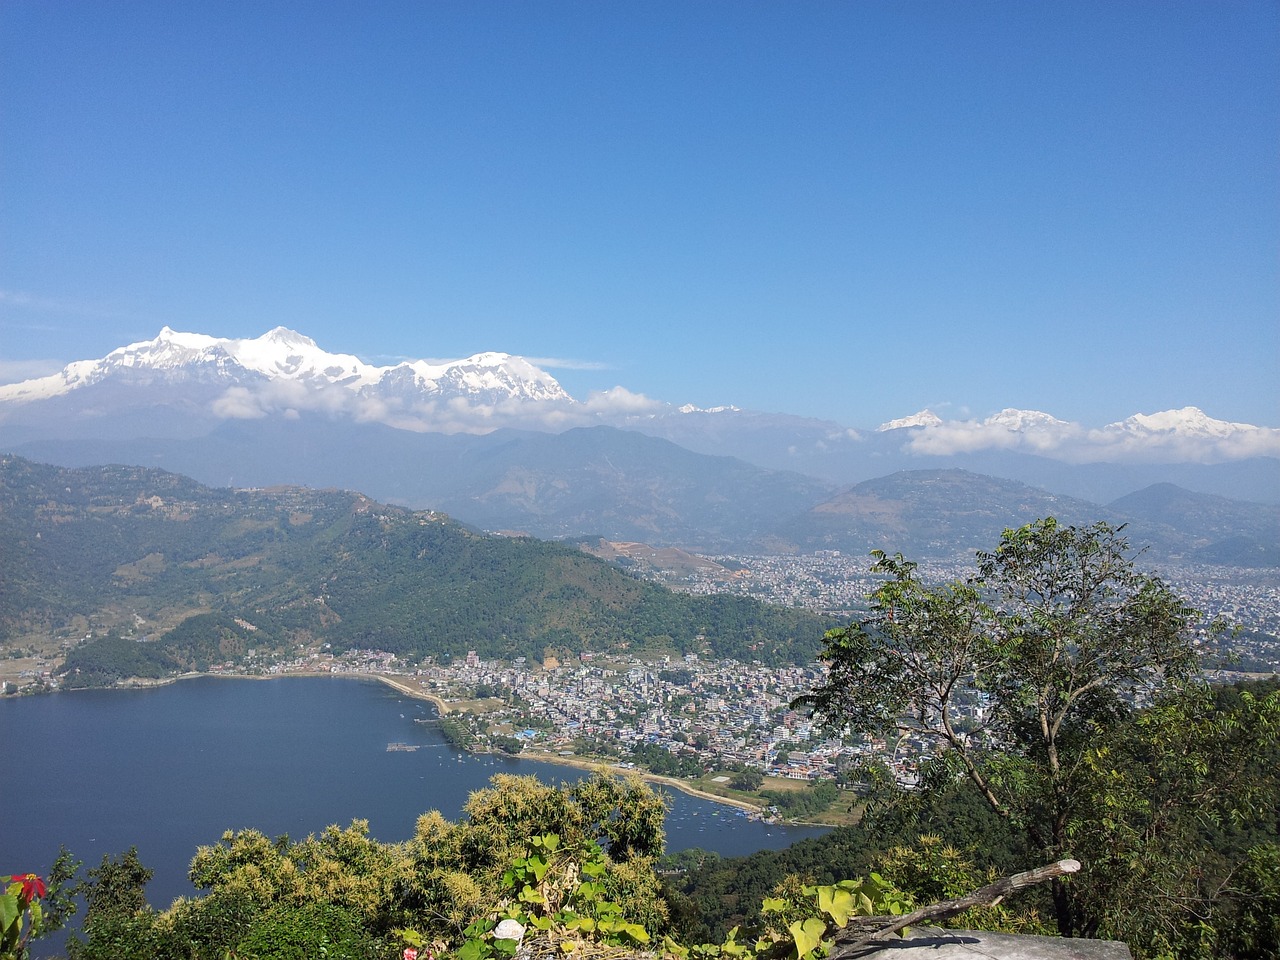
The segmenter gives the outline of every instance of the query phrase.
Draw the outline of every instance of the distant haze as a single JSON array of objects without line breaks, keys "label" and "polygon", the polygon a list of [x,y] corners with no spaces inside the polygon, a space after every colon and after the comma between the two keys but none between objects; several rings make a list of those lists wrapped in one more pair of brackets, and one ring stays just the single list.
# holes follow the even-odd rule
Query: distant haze
[{"label": "distant haze", "polygon": [[706,408],[676,405],[619,387],[582,398],[572,397],[551,374],[524,358],[494,351],[455,361],[406,360],[387,366],[367,364],[352,355],[329,353],[304,334],[281,327],[249,340],[173,331],[166,326],[154,339],[121,346],[100,359],[78,361],[49,376],[0,387],[0,440],[25,434],[100,437],[103,423],[130,410],[186,409],[186,435],[201,433],[218,421],[297,417],[307,413],[418,432],[486,433],[505,426],[555,432],[577,426],[607,424],[654,433],[697,448],[691,433],[793,431],[798,446],[820,448],[876,443],[899,452],[937,458],[1002,450],[1074,463],[1102,462],[1215,463],[1280,456],[1280,429],[1218,420],[1195,407],[1134,415],[1112,424],[1088,425],[1061,420],[1047,412],[1006,409],[982,419],[946,419],[928,409],[877,425],[846,425],[779,415],[771,418],[725,405]]}]

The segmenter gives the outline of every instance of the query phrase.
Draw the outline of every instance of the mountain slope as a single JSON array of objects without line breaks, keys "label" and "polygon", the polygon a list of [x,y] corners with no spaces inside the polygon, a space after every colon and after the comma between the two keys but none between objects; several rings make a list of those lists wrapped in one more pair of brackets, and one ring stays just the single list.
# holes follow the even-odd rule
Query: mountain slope
[{"label": "mountain slope", "polygon": [[510,443],[485,451],[467,462],[468,469],[455,490],[440,502],[442,509],[489,529],[521,529],[542,537],[602,536],[612,540],[638,540],[663,545],[678,544],[692,550],[711,551],[757,543],[776,517],[807,506],[829,492],[829,486],[801,475],[762,470],[735,458],[698,455],[665,441],[607,427],[578,428],[555,436],[531,434],[512,438]]},{"label": "mountain slope", "polygon": [[334,423],[311,415],[292,420],[241,421],[225,424],[199,440],[49,441],[18,446],[22,454],[72,467],[109,462],[140,463],[190,475],[205,483],[244,486],[288,483],[359,490],[379,500],[442,511],[483,529],[518,530],[544,538],[591,536],[718,550],[754,545],[777,518],[802,511],[831,493],[832,486],[800,475],[765,470],[736,459],[695,454],[666,441],[608,427],[579,428],[556,434],[501,429],[487,435],[415,433],[375,424]]},{"label": "mountain slope", "polygon": [[835,549],[861,556],[876,548],[912,556],[955,556],[990,547],[1003,531],[1049,515],[1069,524],[1086,525],[1100,520],[1127,525],[1126,534],[1135,548],[1144,548],[1149,559],[1161,562],[1198,562],[1257,568],[1275,566],[1280,555],[1280,508],[1194,493],[1169,484],[1156,485],[1105,505],[1056,494],[1018,482],[960,470],[905,471],[857,484],[776,526],[776,544],[797,550]]},{"label": "mountain slope", "polygon": [[33,630],[73,637],[72,630],[113,628],[153,642],[139,646],[167,669],[195,668],[254,648],[289,648],[300,642],[329,641],[335,648],[372,647],[412,656],[457,656],[472,648],[487,657],[535,656],[550,648],[572,651],[648,645],[765,660],[811,658],[825,624],[812,615],[733,598],[692,598],[640,581],[576,549],[533,540],[481,536],[440,515],[385,506],[356,493],[299,489],[225,490],[208,488],[172,473],[129,467],[62,469],[11,457],[0,458],[0,593],[0,636],[12,637]]},{"label": "mountain slope", "polygon": [[1067,523],[1087,523],[1110,518],[1104,509],[1090,502],[1059,496],[1024,484],[960,470],[904,471],[854,485],[777,527],[778,538],[795,543],[801,550],[834,549],[861,555],[877,549],[913,556],[949,556],[990,546],[1006,527],[1015,527],[1051,515]]},{"label": "mountain slope", "polygon": [[1280,566],[1280,507],[1249,503],[1193,492],[1168,483],[1155,484],[1113,501],[1108,507],[1133,520],[1178,531],[1184,537],[1190,557],[1207,563],[1256,567]]}]

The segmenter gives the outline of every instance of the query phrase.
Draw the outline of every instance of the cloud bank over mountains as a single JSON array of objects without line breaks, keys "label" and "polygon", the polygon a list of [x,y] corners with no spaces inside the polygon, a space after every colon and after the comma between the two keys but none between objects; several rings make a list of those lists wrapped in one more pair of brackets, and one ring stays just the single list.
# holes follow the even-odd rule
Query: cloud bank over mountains
[{"label": "cloud bank over mountains", "polygon": [[[697,416],[709,430],[722,421],[725,430],[759,423],[764,415],[774,429],[813,427],[816,421],[723,408],[702,409],[659,401],[619,386],[578,399],[570,396],[552,376],[530,359],[493,351],[454,361],[408,360],[388,366],[370,365],[351,355],[327,353],[309,338],[280,326],[255,339],[221,339],[202,334],[177,332],[165,327],[155,339],[123,346],[100,359],[73,362],[55,374],[0,387],[0,430],[8,420],[36,418],[42,405],[73,404],[78,395],[101,416],[110,416],[110,403],[96,398],[110,388],[113,403],[128,395],[134,404],[185,405],[218,420],[294,419],[315,414],[424,433],[485,433],[504,426],[552,432],[600,424],[638,429]],[[913,455],[941,457],[987,451],[1010,451],[1074,463],[1219,463],[1259,457],[1280,457],[1280,429],[1215,420],[1196,407],[1141,414],[1097,428],[1060,420],[1044,412],[1006,409],[983,419],[946,420],[928,410],[883,424],[869,433],[826,423],[826,437],[838,444],[886,444]]]},{"label": "cloud bank over mountains", "polygon": [[945,420],[928,411],[882,425],[879,432],[904,431],[908,434],[904,449],[924,455],[945,456],[991,450],[1010,450],[1078,463],[1097,462],[1171,462],[1214,463],[1264,456],[1280,456],[1280,430],[1214,419],[1192,406],[1148,415],[1140,413],[1099,428],[1088,428],[1080,424],[1064,421],[1042,412],[1006,409],[984,419]]}]

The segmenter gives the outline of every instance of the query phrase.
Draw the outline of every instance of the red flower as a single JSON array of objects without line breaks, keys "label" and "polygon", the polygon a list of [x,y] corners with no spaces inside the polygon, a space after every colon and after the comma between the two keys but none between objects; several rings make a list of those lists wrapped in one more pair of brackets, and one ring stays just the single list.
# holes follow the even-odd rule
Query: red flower
[{"label": "red flower", "polygon": [[7,879],[12,883],[21,883],[21,896],[29,903],[44,897],[46,892],[46,885],[42,878],[32,872],[22,875],[12,875]]},{"label": "red flower", "polygon": [[418,952],[414,947],[406,947],[403,952],[403,956],[404,960],[417,960]]}]

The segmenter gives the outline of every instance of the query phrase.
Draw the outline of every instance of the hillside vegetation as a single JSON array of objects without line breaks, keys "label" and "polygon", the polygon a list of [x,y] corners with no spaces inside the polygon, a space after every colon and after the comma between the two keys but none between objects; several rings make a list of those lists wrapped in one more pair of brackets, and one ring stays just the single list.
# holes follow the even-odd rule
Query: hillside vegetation
[{"label": "hillside vegetation", "polygon": [[0,535],[7,547],[0,557],[0,639],[14,640],[40,633],[76,639],[85,632],[112,633],[71,650],[67,666],[84,681],[203,668],[255,650],[290,649],[301,643],[326,642],[335,650],[373,647],[409,658],[451,658],[473,650],[488,658],[647,648],[772,662],[812,660],[826,624],[812,614],[728,597],[694,598],[641,581],[574,548],[530,539],[483,536],[440,514],[388,506],[351,492],[285,488],[258,490],[213,489],[164,471],[115,466],[67,470],[8,456],[0,461]]}]

